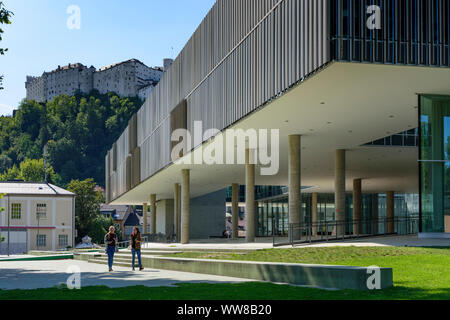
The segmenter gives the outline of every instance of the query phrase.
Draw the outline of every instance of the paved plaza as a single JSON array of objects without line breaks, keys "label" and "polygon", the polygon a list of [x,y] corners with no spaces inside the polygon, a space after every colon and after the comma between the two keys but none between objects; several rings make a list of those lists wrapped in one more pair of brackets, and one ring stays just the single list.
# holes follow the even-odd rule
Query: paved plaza
[{"label": "paved plaza", "polygon": [[133,272],[129,268],[119,267],[115,267],[112,273],[107,272],[107,266],[80,261],[72,260],[60,260],[58,261],[38,261],[0,262],[0,289],[4,290],[19,289],[26,289],[49,288],[65,284],[70,274],[67,273],[70,267],[78,267],[81,272],[81,286],[107,286],[113,288],[141,285],[151,287],[172,286],[181,283],[235,283],[252,281],[244,279],[172,271],[147,269],[141,272],[137,271]]}]

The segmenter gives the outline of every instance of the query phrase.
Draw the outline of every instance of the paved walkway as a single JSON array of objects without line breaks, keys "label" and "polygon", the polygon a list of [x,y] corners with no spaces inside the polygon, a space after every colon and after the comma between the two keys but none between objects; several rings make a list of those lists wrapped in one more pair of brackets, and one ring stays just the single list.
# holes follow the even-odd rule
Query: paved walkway
[{"label": "paved walkway", "polygon": [[0,255],[0,261],[3,260],[9,259],[13,259],[26,258],[30,256],[26,255],[9,255],[11,256],[5,255]]},{"label": "paved walkway", "polygon": [[253,250],[264,249],[273,247],[273,238],[259,238],[253,243],[246,243],[244,239],[233,240],[231,239],[215,239],[195,240],[191,240],[189,244],[169,243],[171,244],[163,243],[155,243],[145,244],[143,248],[154,249],[166,249],[173,250],[174,248],[185,249],[209,249],[228,250],[232,249],[236,250]]},{"label": "paved walkway", "polygon": [[299,245],[295,247],[325,247],[348,246],[375,246],[373,247],[382,246],[405,247],[450,247],[450,239],[419,239],[417,235],[412,235],[410,236],[394,236],[378,237],[361,239],[357,240],[353,239],[353,240],[340,241],[324,243],[319,243],[308,245]]},{"label": "paved walkway", "polygon": [[132,272],[130,268],[116,267],[112,273],[107,272],[107,266],[74,260],[62,260],[60,261],[7,262],[0,262],[0,289],[4,290],[17,289],[26,289],[49,288],[65,284],[70,274],[67,273],[68,268],[72,266],[78,267],[81,272],[81,286],[107,286],[112,288],[142,285],[150,287],[172,286],[181,283],[236,283],[254,281],[254,280],[243,279],[200,274],[162,270],[146,269],[141,272]]},{"label": "paved walkway", "polygon": [[[363,238],[358,240],[350,239],[352,240],[323,242],[312,244],[297,245],[296,247],[320,247],[343,246],[395,246],[402,247],[406,246],[417,247],[450,247],[450,239],[419,239],[417,235],[411,235],[409,236],[384,236],[369,238]],[[144,247],[148,249],[172,249],[176,248],[181,250],[184,249],[195,249],[240,250],[250,250],[267,249],[273,247],[273,238],[257,238],[254,243],[246,243],[244,239],[235,240],[227,239],[192,240],[190,244],[183,245],[179,244],[172,244],[154,243],[146,244]],[[291,246],[277,247],[280,248],[290,248]],[[278,239],[277,241],[283,242]]]}]

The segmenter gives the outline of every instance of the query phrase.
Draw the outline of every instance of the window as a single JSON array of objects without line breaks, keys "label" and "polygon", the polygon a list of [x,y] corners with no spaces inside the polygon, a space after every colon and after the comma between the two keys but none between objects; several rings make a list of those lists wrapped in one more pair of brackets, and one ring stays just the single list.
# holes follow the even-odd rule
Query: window
[{"label": "window", "polygon": [[16,203],[12,203],[14,204],[11,204],[11,218],[14,219],[20,220],[21,218],[21,204]]},{"label": "window", "polygon": [[45,247],[46,245],[46,235],[38,234],[40,235],[37,235],[36,239],[36,243],[37,247]]},{"label": "window", "polygon": [[58,244],[59,242],[59,247],[61,247],[66,248],[68,245],[68,235],[59,235],[59,239]]},{"label": "window", "polygon": [[47,205],[45,204],[37,204],[36,211],[36,215],[37,219],[46,219],[47,217]]}]

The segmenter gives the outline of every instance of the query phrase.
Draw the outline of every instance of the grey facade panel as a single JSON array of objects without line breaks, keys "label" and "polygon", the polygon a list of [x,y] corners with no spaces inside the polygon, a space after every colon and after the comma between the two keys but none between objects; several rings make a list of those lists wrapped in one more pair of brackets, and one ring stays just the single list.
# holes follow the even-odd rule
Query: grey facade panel
[{"label": "grey facade panel", "polygon": [[190,211],[196,214],[191,214],[190,233],[192,239],[205,239],[211,237],[221,237],[226,228],[226,222],[224,218],[226,210],[226,189],[211,193],[201,197],[191,199],[190,207]]},{"label": "grey facade panel", "polygon": [[[326,0],[317,1],[313,0],[300,1],[296,0],[218,0],[154,90],[137,114],[137,146],[141,148],[140,163],[140,181],[143,181],[171,163],[170,122],[170,114],[177,105],[186,98],[187,104],[187,127],[192,133],[194,121],[202,121],[204,130],[215,128],[222,130],[268,102],[328,61],[327,22],[323,19],[327,16],[328,4]],[[117,142],[117,169],[111,172],[109,179],[112,191],[111,195],[112,199],[119,197],[126,189],[126,159],[129,153],[127,129]]]}]

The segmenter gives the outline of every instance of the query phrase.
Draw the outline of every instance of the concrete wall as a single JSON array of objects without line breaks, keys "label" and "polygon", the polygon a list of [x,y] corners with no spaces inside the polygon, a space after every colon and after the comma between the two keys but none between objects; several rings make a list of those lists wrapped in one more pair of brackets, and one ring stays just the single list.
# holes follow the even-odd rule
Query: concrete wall
[{"label": "concrete wall", "polygon": [[167,200],[162,200],[157,203],[157,209],[156,228],[156,232],[162,234],[169,235],[174,232],[174,199],[169,199]]},{"label": "concrete wall", "polygon": [[225,218],[226,210],[226,191],[225,189],[197,198],[191,199],[190,206],[190,229],[191,239],[206,239],[212,236],[222,236],[223,231],[226,229],[226,222]]},{"label": "concrete wall", "polygon": [[[193,259],[166,257],[147,256],[142,256],[142,265],[147,268],[206,274],[251,279],[262,281],[267,281],[277,283],[284,283],[333,289],[369,290],[368,283],[373,284],[373,275],[375,270],[368,267],[341,266],[285,263],[279,263],[248,261],[238,261],[206,259]],[[379,268],[380,282],[380,289],[392,288],[393,284],[393,272],[392,268]],[[84,253],[80,254],[74,254],[74,259],[86,261],[107,263],[107,258],[105,254]],[[121,258],[131,259],[129,254],[123,255],[122,253]]]}]

